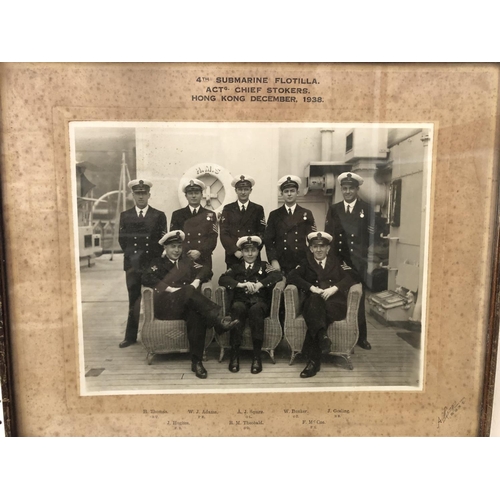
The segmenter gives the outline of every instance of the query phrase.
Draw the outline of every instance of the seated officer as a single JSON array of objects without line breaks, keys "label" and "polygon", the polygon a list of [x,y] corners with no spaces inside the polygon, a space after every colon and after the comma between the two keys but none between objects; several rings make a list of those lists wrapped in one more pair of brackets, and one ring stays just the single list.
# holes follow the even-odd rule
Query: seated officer
[{"label": "seated officer", "polygon": [[255,374],[262,372],[261,351],[264,333],[264,319],[269,314],[272,290],[275,284],[282,280],[282,274],[266,262],[261,261],[259,255],[262,240],[257,236],[248,236],[238,239],[236,246],[243,254],[243,261],[234,265],[219,278],[219,285],[226,287],[229,293],[231,308],[231,319],[239,320],[239,324],[231,330],[230,338],[231,348],[231,355],[229,365],[229,370],[234,373],[239,372],[239,351],[246,320],[248,316],[253,345],[253,359],[250,373]]},{"label": "seated officer", "polygon": [[211,270],[182,256],[183,243],[185,236],[182,231],[171,231],[163,236],[159,241],[160,245],[164,245],[164,251],[162,257],[153,260],[149,268],[145,273],[142,280],[143,285],[154,289],[154,313],[156,318],[164,320],[171,320],[182,319],[186,321],[187,333],[192,359],[192,370],[198,378],[207,379],[207,372],[202,363],[206,331],[207,327],[215,327],[217,334],[236,326],[239,321],[231,321],[231,317],[223,317],[219,314],[221,308],[201,293],[200,288],[201,283],[208,281],[212,276]]},{"label": "seated officer", "polygon": [[264,233],[266,225],[264,211],[263,207],[250,201],[249,198],[255,183],[254,179],[248,176],[242,175],[232,180],[231,184],[235,189],[238,198],[237,201],[226,205],[222,211],[220,221],[220,238],[226,254],[225,261],[228,269],[234,264],[238,263],[242,259],[242,254],[236,244],[239,238],[246,236],[256,235],[262,237]]},{"label": "seated officer", "polygon": [[197,179],[191,179],[183,186],[183,190],[188,201],[188,206],[173,212],[171,220],[170,230],[180,230],[184,232],[186,236],[183,248],[183,253],[194,261],[211,269],[212,269],[212,254],[217,244],[218,234],[217,218],[214,212],[205,208],[200,204],[205,186],[203,182]]},{"label": "seated officer", "polygon": [[314,219],[312,212],[298,205],[296,201],[301,183],[301,179],[293,175],[288,175],[283,177],[278,181],[278,185],[285,202],[284,205],[270,213],[264,236],[267,257],[273,267],[282,271],[286,275],[300,263],[306,257],[307,251],[306,238],[309,233],[316,230]]},{"label": "seated officer", "polygon": [[347,297],[350,287],[357,282],[344,270],[347,266],[339,261],[333,252],[329,253],[332,236],[324,232],[312,232],[307,236],[310,252],[302,263],[288,274],[288,283],[295,285],[306,294],[303,306],[303,316],[307,326],[307,330],[302,351],[308,358],[308,363],[300,375],[301,378],[313,377],[320,370],[321,358],[321,353],[329,353],[331,346],[331,341],[327,335],[327,328],[332,322],[344,319],[347,313]]}]

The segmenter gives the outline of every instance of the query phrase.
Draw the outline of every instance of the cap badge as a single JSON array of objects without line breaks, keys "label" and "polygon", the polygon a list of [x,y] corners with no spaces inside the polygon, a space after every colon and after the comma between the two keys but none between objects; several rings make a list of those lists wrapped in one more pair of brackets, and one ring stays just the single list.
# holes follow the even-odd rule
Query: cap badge
[{"label": "cap badge", "polygon": [[178,230],[176,233],[177,238],[178,237],[180,236],[180,232]]},{"label": "cap badge", "polygon": [[349,179],[353,178],[352,177],[352,174],[350,173],[348,173],[346,177]]},{"label": "cap badge", "polygon": [[190,186],[192,186],[194,185],[194,181],[192,180],[190,180],[190,184],[189,182]]},{"label": "cap badge", "polygon": [[291,181],[291,177],[289,175],[287,178],[287,181]]},{"label": "cap badge", "polygon": [[321,238],[322,236],[322,235],[319,231],[317,234],[317,237]]},{"label": "cap badge", "polygon": [[139,180],[139,185],[141,185],[141,187],[144,183],[144,181],[143,180]]},{"label": "cap badge", "polygon": [[245,180],[245,176],[243,175],[241,175],[240,178],[240,180],[243,180],[241,181]]}]

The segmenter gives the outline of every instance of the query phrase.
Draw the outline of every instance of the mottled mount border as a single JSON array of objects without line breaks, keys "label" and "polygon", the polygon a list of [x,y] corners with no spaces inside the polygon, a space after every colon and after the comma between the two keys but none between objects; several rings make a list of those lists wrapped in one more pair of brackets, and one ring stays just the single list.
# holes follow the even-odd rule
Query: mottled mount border
[{"label": "mottled mount border", "polygon": [[10,348],[8,310],[7,287],[5,237],[5,222],[3,218],[3,202],[1,186],[1,170],[2,164],[0,155],[0,378],[2,394],[3,417],[0,412],[0,418],[4,419],[5,435],[11,437],[17,435],[15,421],[14,405],[13,380],[12,360]]}]

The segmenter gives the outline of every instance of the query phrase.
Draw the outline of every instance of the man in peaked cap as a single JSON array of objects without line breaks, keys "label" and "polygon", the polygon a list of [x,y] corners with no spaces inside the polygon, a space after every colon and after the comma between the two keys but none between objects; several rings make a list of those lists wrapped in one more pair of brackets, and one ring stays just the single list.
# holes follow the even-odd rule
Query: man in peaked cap
[{"label": "man in peaked cap", "polygon": [[325,232],[312,232],[307,237],[310,251],[305,259],[293,270],[288,274],[287,281],[295,286],[305,294],[305,299],[303,305],[303,315],[307,329],[302,351],[308,358],[307,365],[299,376],[305,378],[313,377],[320,370],[322,353],[329,353],[331,346],[331,340],[327,334],[328,325],[335,321],[339,321],[345,318],[347,313],[347,298],[350,287],[357,282],[351,275],[346,272],[334,252],[330,252],[331,235]]},{"label": "man in peaked cap", "polygon": [[287,175],[278,180],[278,186],[285,203],[279,208],[270,213],[264,236],[267,258],[275,269],[280,270],[286,275],[300,263],[306,256],[307,249],[306,238],[309,233],[316,230],[314,218],[311,211],[300,206],[296,202],[301,184],[301,179],[293,175]]},{"label": "man in peaked cap", "polygon": [[232,330],[230,336],[231,352],[229,366],[229,371],[235,373],[239,371],[239,351],[247,317],[251,331],[253,348],[253,358],[251,366],[251,373],[256,374],[262,371],[261,351],[264,337],[264,319],[269,314],[273,288],[276,283],[282,280],[282,274],[266,262],[261,261],[259,254],[262,241],[258,235],[240,237],[235,245],[241,250],[243,257],[242,261],[232,265],[219,279],[219,285],[224,286],[228,290],[231,318],[239,320],[239,324]]},{"label": "man in peaked cap", "polygon": [[186,237],[184,241],[184,254],[193,260],[211,269],[212,269],[212,254],[217,244],[218,236],[218,231],[217,218],[214,212],[205,208],[201,205],[201,201],[205,187],[204,183],[197,179],[191,179],[183,185],[183,190],[189,205],[184,208],[174,211],[171,218],[170,230],[181,230],[185,233]]},{"label": "man in peaked cap", "polygon": [[220,238],[226,254],[225,261],[228,268],[240,261],[242,257],[242,253],[236,244],[239,238],[246,236],[256,235],[262,238],[265,230],[266,225],[264,211],[263,207],[250,201],[249,198],[255,183],[254,179],[245,175],[241,175],[232,181],[232,185],[235,189],[238,198],[236,202],[231,203],[225,206],[222,212],[220,220]]},{"label": "man in peaked cap", "polygon": [[203,379],[207,378],[207,372],[202,362],[207,327],[214,327],[219,334],[237,325],[238,321],[234,321],[229,317],[222,317],[220,307],[201,293],[200,286],[212,277],[212,271],[189,258],[183,258],[183,244],[185,240],[185,235],[183,231],[177,230],[169,232],[162,237],[159,242],[164,248],[163,255],[154,259],[143,275],[142,284],[154,290],[153,300],[154,314],[156,318],[164,320],[173,320],[182,319],[186,321],[187,334],[191,355],[191,368],[197,377]]},{"label": "man in peaked cap", "polygon": [[372,349],[367,339],[367,327],[365,309],[365,296],[364,292],[368,265],[368,249],[373,244],[374,228],[374,213],[370,205],[359,198],[359,188],[363,183],[363,177],[351,172],[344,172],[338,176],[338,180],[344,200],[330,207],[326,217],[325,230],[333,235],[335,240],[335,251],[338,257],[352,268],[351,272],[363,285],[363,294],[358,312],[359,337],[357,345],[364,349]]},{"label": "man in peaked cap", "polygon": [[137,179],[129,182],[127,186],[131,189],[135,205],[134,207],[121,213],[120,216],[118,241],[124,253],[124,269],[126,273],[126,282],[129,300],[129,306],[127,323],[124,340],[118,346],[123,348],[135,343],[137,339],[138,321],[140,307],[142,275],[153,259],[161,255],[162,247],[157,243],[167,230],[167,220],[164,213],[148,205],[152,183],[144,179]]}]

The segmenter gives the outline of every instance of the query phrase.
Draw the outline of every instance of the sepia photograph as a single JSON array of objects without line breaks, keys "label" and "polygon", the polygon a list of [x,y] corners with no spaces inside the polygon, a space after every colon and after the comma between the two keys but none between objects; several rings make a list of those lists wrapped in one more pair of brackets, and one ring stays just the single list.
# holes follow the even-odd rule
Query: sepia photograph
[{"label": "sepia photograph", "polygon": [[89,122],[72,121],[69,125],[77,296],[80,395],[330,391],[419,391],[423,389],[433,128],[432,123],[389,123]]}]

